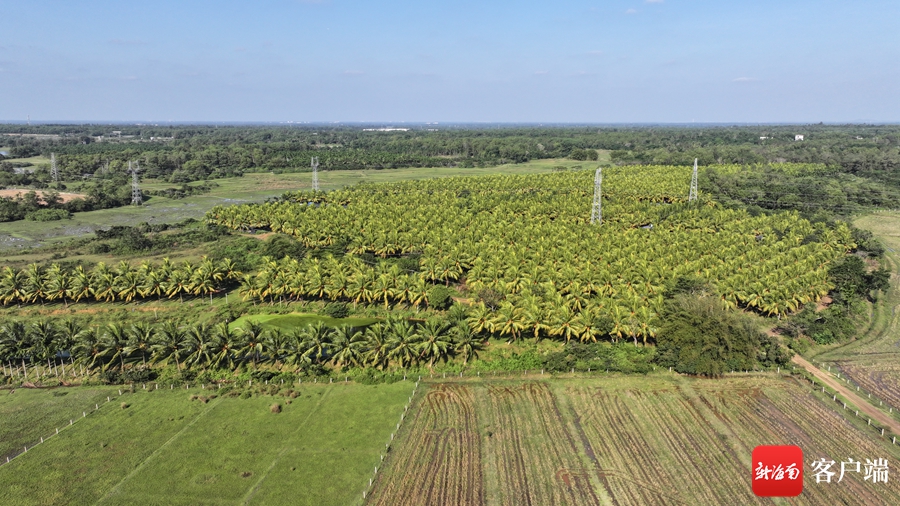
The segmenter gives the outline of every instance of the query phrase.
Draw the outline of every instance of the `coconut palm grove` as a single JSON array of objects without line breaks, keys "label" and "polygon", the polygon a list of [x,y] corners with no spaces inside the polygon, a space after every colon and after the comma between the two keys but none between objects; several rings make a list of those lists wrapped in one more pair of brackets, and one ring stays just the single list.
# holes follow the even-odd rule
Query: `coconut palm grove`
[{"label": "coconut palm grove", "polygon": [[[0,484],[0,504],[685,504],[765,504],[750,488],[750,453],[761,444],[798,445],[814,456],[900,459],[894,338],[897,200],[891,144],[870,152],[832,149],[840,135],[870,132],[864,127],[820,127],[822,138],[804,146],[748,144],[749,128],[610,131],[519,129],[443,133],[365,132],[336,127],[322,146],[312,130],[266,127],[173,129],[171,145],[135,139],[67,145],[68,126],[54,139],[20,137],[4,173],[9,186],[28,185],[30,194],[2,198],[8,220],[0,229]],[[800,502],[891,504],[900,499],[900,483],[848,478],[840,491],[819,487],[808,464]],[[224,152],[247,142],[274,165],[324,150],[323,168],[255,167],[221,171],[202,139]],[[673,468],[718,462],[710,477],[683,488]],[[120,177],[128,156],[147,166],[150,176]],[[409,167],[420,159],[441,161],[441,167]],[[439,148],[423,147],[413,136],[420,133]],[[647,479],[631,479],[633,466],[643,469]],[[612,141],[630,149],[602,149]],[[96,194],[119,195],[102,204]],[[373,146],[352,147],[362,137]]]}]

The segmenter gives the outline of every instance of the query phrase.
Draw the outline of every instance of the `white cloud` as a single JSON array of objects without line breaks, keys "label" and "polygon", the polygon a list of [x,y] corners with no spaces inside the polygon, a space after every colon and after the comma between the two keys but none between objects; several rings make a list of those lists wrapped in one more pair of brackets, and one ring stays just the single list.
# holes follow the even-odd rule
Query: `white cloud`
[{"label": "white cloud", "polygon": [[638,11],[637,10],[632,8],[625,11],[625,15],[626,14],[630,15],[637,14]]}]

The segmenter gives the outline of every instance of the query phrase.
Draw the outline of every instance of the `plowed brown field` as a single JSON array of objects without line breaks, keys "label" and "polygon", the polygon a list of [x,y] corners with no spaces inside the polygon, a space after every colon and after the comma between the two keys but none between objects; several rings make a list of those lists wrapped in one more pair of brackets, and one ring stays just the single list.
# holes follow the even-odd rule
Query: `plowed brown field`
[{"label": "plowed brown field", "polygon": [[751,451],[762,444],[796,444],[804,450],[804,492],[789,504],[900,504],[900,481],[873,484],[860,473],[848,473],[840,483],[816,483],[810,462],[824,457],[835,462],[884,458],[895,468],[900,458],[900,449],[873,431],[857,428],[832,406],[813,396],[809,387],[792,378],[752,375],[715,380],[702,380],[680,377],[628,377],[573,380],[436,383],[429,386],[376,481],[368,503],[383,505],[478,504],[522,505],[771,504],[772,500],[757,498],[751,491]]}]

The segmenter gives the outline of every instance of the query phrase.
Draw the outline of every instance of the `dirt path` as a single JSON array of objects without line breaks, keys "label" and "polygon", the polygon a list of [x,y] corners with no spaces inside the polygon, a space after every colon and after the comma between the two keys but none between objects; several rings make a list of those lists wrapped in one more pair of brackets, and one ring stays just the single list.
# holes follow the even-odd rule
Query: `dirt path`
[{"label": "dirt path", "polygon": [[900,435],[900,424],[896,421],[870,404],[863,398],[847,388],[839,382],[798,355],[795,355],[791,361],[801,366],[816,377],[821,382],[839,393],[856,406],[873,420],[878,422],[883,426],[890,429],[895,434]]}]

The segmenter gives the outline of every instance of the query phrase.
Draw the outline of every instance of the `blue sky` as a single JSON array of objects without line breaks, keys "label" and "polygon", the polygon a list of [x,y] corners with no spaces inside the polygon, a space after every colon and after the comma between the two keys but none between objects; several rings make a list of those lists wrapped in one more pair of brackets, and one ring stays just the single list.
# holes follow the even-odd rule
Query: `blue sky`
[{"label": "blue sky", "polygon": [[544,1],[268,0],[247,1],[197,0],[135,2],[0,0],[0,120],[136,121],[599,122],[900,122],[900,2],[872,0],[847,1],[577,0]]}]

